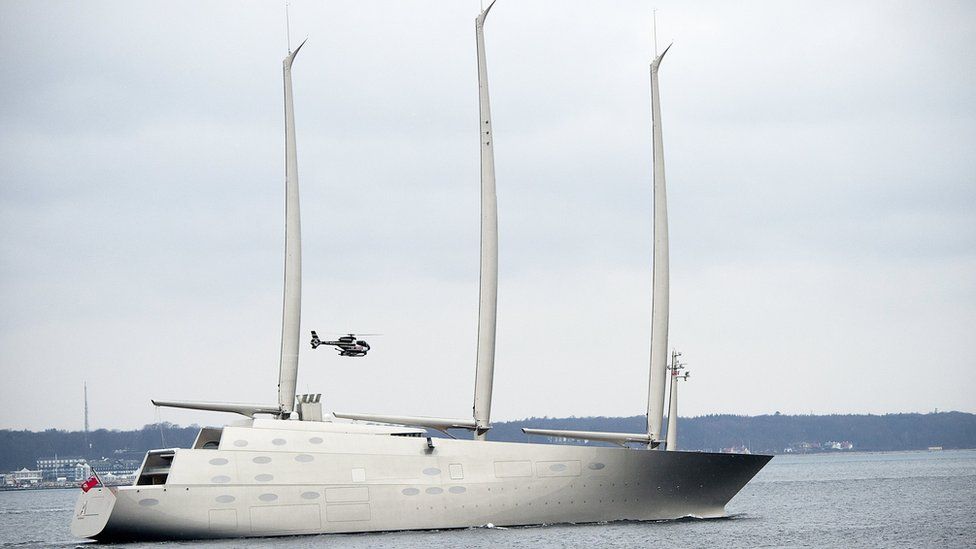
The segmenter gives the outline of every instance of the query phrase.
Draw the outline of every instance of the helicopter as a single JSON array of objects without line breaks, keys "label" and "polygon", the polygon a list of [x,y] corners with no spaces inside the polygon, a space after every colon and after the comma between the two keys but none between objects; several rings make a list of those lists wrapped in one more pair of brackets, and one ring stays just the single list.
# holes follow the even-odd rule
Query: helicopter
[{"label": "helicopter", "polygon": [[[333,341],[322,341],[314,330],[311,333],[311,346],[314,349],[323,344],[335,347],[339,352],[339,356],[356,357],[360,357],[365,356],[370,349],[370,345],[364,340],[359,338],[360,336],[351,333],[340,337]],[[365,335],[379,335],[377,334],[362,334]]]}]

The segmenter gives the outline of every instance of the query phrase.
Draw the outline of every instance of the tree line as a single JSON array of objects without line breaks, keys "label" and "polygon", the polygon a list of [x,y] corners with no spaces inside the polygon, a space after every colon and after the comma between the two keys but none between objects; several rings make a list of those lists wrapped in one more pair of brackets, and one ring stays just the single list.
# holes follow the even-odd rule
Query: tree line
[{"label": "tree line", "polygon": [[[747,447],[754,453],[780,453],[803,442],[814,443],[850,441],[855,451],[923,450],[934,445],[947,449],[976,448],[976,415],[957,411],[925,414],[845,415],[792,415],[778,414],[756,416],[710,415],[679,419],[679,445],[682,450],[718,451],[730,447]],[[142,429],[127,431],[99,429],[86,434],[81,431],[46,430],[38,432],[28,431],[0,430],[0,473],[27,467],[34,468],[38,459],[59,456],[91,459],[144,453],[152,448],[190,447],[200,427],[195,425],[184,427],[168,423],[146,425]],[[533,418],[494,423],[488,439],[498,441],[552,443],[547,437],[527,436],[521,432],[521,427],[642,433],[646,430],[645,418],[641,416],[626,417],[605,417]],[[467,437],[468,433],[455,433],[459,437]]]}]

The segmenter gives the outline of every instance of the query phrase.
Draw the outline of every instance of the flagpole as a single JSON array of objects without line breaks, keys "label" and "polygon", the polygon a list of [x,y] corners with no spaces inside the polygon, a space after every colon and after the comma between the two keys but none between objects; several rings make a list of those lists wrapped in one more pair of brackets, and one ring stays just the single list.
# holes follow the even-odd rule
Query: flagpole
[{"label": "flagpole", "polygon": [[100,486],[106,489],[114,496],[117,494],[118,486],[109,486],[104,483],[93,466],[89,465],[93,475],[98,483],[97,486]]},{"label": "flagpole", "polygon": [[105,485],[102,481],[95,468],[89,465],[93,475],[97,481],[99,485],[105,487]]}]

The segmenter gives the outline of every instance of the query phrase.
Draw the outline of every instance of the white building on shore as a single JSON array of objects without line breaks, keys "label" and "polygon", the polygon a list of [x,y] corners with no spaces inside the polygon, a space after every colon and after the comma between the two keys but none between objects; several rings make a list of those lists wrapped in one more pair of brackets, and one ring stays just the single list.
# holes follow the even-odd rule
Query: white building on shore
[{"label": "white building on shore", "polygon": [[40,483],[42,479],[42,472],[39,470],[30,470],[26,468],[22,468],[21,470],[8,473],[4,476],[4,482],[6,486],[27,486],[36,485]]}]

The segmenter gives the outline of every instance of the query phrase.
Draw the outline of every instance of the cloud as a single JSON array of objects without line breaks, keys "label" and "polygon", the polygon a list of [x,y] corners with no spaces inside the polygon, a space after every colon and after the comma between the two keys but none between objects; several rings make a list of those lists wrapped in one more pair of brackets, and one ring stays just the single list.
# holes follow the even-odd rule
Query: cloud
[{"label": "cloud", "polygon": [[[661,72],[672,245],[672,338],[696,373],[682,396],[682,412],[883,412],[972,407],[973,343],[965,332],[976,309],[976,187],[974,78],[974,8],[966,3],[797,6],[763,1],[742,6],[707,2],[658,5],[660,44],[676,39]],[[277,375],[283,232],[281,82],[284,21],[280,6],[178,3],[32,3],[0,4],[0,308],[0,372],[22,382],[2,384],[0,428],[80,427],[81,381],[88,379],[96,426],[132,428],[154,420],[148,398],[271,401]],[[470,408],[477,322],[478,192],[477,95],[473,36],[474,2],[373,4],[369,2],[292,3],[292,41],[311,36],[294,69],[305,264],[303,330],[382,332],[368,358],[357,361],[303,348],[299,389],[325,393],[328,409],[464,416]],[[647,64],[653,50],[647,4],[531,1],[493,8],[486,32],[498,179],[501,256],[495,416],[635,414],[645,409],[650,295],[651,171]],[[220,422],[224,417],[167,411],[165,420]],[[63,406],[37,406],[40,392]]]}]

